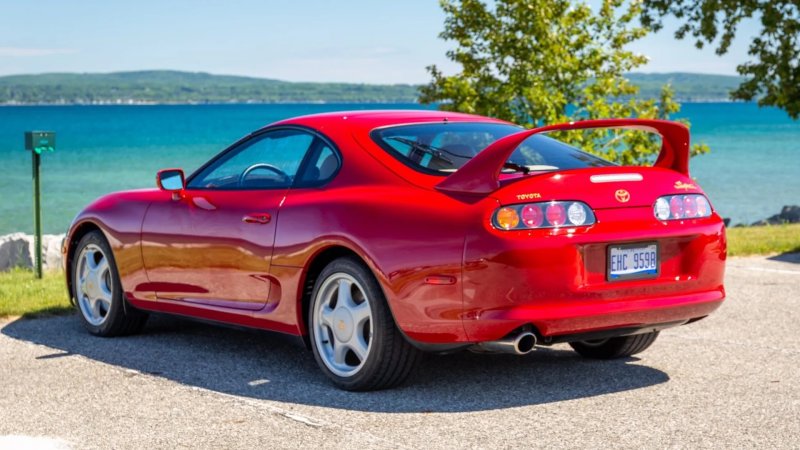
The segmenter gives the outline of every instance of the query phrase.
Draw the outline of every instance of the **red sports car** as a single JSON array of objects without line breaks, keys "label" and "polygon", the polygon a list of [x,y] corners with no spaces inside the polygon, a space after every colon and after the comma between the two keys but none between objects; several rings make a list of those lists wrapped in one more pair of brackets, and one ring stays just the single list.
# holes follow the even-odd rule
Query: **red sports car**
[{"label": "red sports car", "polygon": [[[242,138],[185,179],[181,169],[164,169],[157,174],[157,188],[116,193],[98,199],[76,217],[64,245],[64,258],[69,290],[90,333],[106,337],[140,331],[150,310],[287,333],[305,338],[323,372],[338,386],[352,391],[393,387],[408,377],[424,351],[445,352],[463,349],[524,354],[539,346],[565,342],[586,358],[618,358],[649,348],[662,329],[698,321],[719,307],[724,297],[725,230],[723,222],[688,172],[689,134],[685,125],[667,121],[627,119],[586,121],[526,130],[508,122],[478,116],[434,111],[373,111],[319,114],[276,122]],[[662,150],[652,167],[621,167],[544,135],[548,132],[588,128],[630,128],[661,134]]]}]

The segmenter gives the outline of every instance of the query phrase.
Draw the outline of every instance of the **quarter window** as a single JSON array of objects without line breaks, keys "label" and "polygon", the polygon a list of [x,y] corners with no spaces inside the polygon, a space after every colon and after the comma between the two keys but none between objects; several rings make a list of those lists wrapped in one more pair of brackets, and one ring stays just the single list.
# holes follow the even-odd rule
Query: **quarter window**
[{"label": "quarter window", "polygon": [[332,148],[320,140],[319,148],[315,151],[313,151],[307,168],[302,177],[303,184],[311,186],[316,185],[320,185],[331,179],[336,173],[340,165],[339,158]]}]

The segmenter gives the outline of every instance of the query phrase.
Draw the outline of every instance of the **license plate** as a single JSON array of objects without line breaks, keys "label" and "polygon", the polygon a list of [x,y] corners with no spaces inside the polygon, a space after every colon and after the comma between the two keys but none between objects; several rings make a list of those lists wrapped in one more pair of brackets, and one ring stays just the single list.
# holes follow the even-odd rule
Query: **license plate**
[{"label": "license plate", "polygon": [[608,280],[612,281],[641,278],[652,278],[657,276],[659,272],[659,256],[658,245],[655,243],[636,243],[638,244],[610,245],[608,248],[608,266],[607,270]]}]

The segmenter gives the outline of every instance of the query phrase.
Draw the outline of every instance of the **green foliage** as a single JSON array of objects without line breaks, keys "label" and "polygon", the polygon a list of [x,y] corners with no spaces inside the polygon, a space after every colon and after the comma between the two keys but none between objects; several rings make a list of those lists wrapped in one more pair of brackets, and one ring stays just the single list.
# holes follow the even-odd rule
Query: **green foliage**
[{"label": "green foliage", "polygon": [[727,52],[739,25],[743,20],[754,18],[760,20],[761,27],[748,48],[753,60],[739,65],[736,70],[746,78],[732,94],[734,99],[751,100],[758,98],[759,105],[768,105],[782,108],[794,119],[800,118],[800,3],[795,0],[643,0],[644,12],[642,19],[643,24],[656,30],[662,27],[661,18],[671,14],[683,22],[674,35],[681,40],[689,34],[695,39],[695,46],[701,48],[718,40],[716,53],[721,55]]},{"label": "green foliage", "polygon": [[414,102],[417,96],[416,87],[411,85],[378,85],[335,83],[296,83],[266,79],[170,71],[144,71],[101,74],[74,74],[64,73],[8,76],[0,77],[0,103],[34,104],[39,103],[89,104],[106,103],[232,103],[359,102]]},{"label": "green foliage", "polygon": [[[445,76],[435,65],[427,67],[433,80],[419,90],[423,103],[441,103],[441,109],[488,115],[532,127],[569,121],[615,117],[668,118],[680,109],[669,86],[662,87],[659,99],[638,99],[639,88],[628,80],[625,74],[646,63],[646,57],[626,49],[630,44],[645,36],[648,29],[632,24],[641,14],[640,3],[621,0],[605,0],[596,12],[589,5],[568,0],[496,0],[491,7],[479,0],[440,0],[446,14],[445,27],[439,37],[457,43],[456,49],[447,52],[447,56],[461,66],[461,73]],[[611,130],[586,131],[561,133],[556,137],[623,165],[652,163],[661,147],[658,138],[642,132]],[[694,155],[708,150],[707,146],[693,146]]]}]

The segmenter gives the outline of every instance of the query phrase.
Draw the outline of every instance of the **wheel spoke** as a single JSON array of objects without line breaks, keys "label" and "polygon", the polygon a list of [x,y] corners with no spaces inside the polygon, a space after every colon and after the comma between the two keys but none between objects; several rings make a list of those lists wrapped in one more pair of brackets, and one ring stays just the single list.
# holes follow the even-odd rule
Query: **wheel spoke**
[{"label": "wheel spoke", "polygon": [[348,343],[348,347],[354,352],[361,362],[365,360],[368,350],[368,343],[364,342],[362,337],[359,332],[359,334],[354,335],[350,342]]},{"label": "wheel spoke", "polygon": [[109,286],[108,287],[104,281],[98,284],[100,288],[98,293],[100,294],[99,299],[110,305],[113,295]]},{"label": "wheel spoke", "polygon": [[96,252],[97,251],[89,249],[91,250],[87,250],[84,256],[85,260],[85,264],[87,268],[90,272],[94,272],[95,271],[97,267],[97,263],[95,261],[95,256]]},{"label": "wheel spoke", "polygon": [[102,317],[100,306],[101,301],[98,299],[90,299],[90,305],[91,313],[95,319],[98,319]]},{"label": "wheel spoke", "polygon": [[331,329],[333,328],[333,314],[334,310],[325,305],[320,312],[320,322]]},{"label": "wheel spoke", "polygon": [[338,285],[338,292],[337,305],[338,307],[345,306],[350,306],[353,302],[351,293],[351,289],[352,283],[344,279],[340,279]]},{"label": "wheel spoke", "polygon": [[97,264],[94,270],[95,270],[99,279],[101,280],[104,278],[104,274],[109,268],[109,266],[107,258],[103,257],[102,258]]},{"label": "wheel spoke", "polygon": [[333,355],[334,363],[338,365],[345,365],[345,357],[348,349],[349,348],[342,343],[335,341],[334,346]]},{"label": "wheel spoke", "polygon": [[360,330],[366,321],[370,319],[371,315],[369,303],[365,301],[360,304],[356,305],[350,309],[355,325],[356,330]]},{"label": "wheel spoke", "polygon": [[[98,305],[96,309],[98,313],[98,317],[103,317],[102,311],[105,311],[105,315],[106,313],[107,315],[110,310],[111,304],[110,298],[109,300],[104,299],[100,298],[102,299],[97,299],[95,303]],[[101,308],[102,305],[102,310]]]}]

